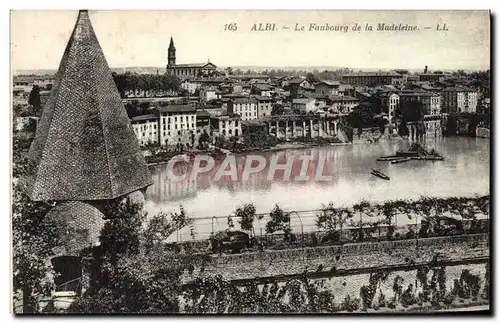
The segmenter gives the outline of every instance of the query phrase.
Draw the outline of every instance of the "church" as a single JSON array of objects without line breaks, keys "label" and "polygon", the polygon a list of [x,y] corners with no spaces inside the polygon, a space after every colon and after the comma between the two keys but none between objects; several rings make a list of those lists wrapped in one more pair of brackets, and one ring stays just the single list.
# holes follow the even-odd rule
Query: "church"
[{"label": "church", "polygon": [[168,63],[166,67],[166,73],[169,75],[173,75],[181,78],[190,77],[196,77],[209,76],[213,75],[216,70],[217,66],[209,61],[206,63],[177,64],[176,63],[176,49],[174,45],[173,38],[171,37],[169,46],[168,51]]}]

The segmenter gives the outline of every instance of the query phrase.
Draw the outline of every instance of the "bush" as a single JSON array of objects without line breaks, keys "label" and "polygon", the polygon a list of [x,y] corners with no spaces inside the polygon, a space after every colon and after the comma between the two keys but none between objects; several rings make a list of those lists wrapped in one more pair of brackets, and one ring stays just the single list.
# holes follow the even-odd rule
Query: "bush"
[{"label": "bush", "polygon": [[341,305],[341,310],[344,311],[353,312],[358,310],[360,306],[360,299],[356,298],[352,298],[348,295],[347,295]]},{"label": "bush", "polygon": [[381,290],[379,296],[378,301],[378,305],[380,308],[385,307],[387,306],[385,296]]}]

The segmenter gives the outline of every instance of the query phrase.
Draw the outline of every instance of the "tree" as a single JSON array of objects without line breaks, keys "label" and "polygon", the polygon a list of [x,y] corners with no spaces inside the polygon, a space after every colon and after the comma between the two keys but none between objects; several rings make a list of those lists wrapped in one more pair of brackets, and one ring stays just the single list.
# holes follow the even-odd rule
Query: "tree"
[{"label": "tree", "polygon": [[271,115],[282,115],[284,112],[284,108],[282,104],[274,103],[272,106]]},{"label": "tree", "polygon": [[[32,313],[36,311],[37,299],[50,293],[53,289],[52,280],[47,278],[53,271],[51,266],[46,260],[53,256],[52,248],[58,244],[58,238],[55,224],[44,217],[55,204],[51,202],[35,202],[30,199],[17,183],[13,187],[12,210],[12,234],[13,274],[13,288],[14,292],[23,291],[23,313]],[[13,177],[18,178],[27,175],[27,160],[17,155],[23,150],[14,142],[14,154]],[[15,308],[14,313],[19,311]]]},{"label": "tree", "polygon": [[181,292],[180,274],[192,264],[192,255],[176,251],[171,251],[164,248],[164,240],[170,235],[185,225],[191,223],[182,209],[180,213],[172,213],[170,222],[164,214],[160,214],[152,218],[146,228],[142,230],[144,217],[138,205],[123,203],[117,206],[115,204],[105,212],[107,221],[101,232],[100,245],[94,248],[92,253],[86,255],[87,262],[96,263],[99,273],[95,282],[82,297],[78,298],[69,308],[69,313],[177,313],[179,309],[179,301],[178,296]]},{"label": "tree", "polygon": [[33,87],[29,95],[28,101],[29,105],[33,107],[34,111],[34,113],[36,116],[40,115],[41,111],[41,106],[40,87],[37,85],[33,85]]},{"label": "tree", "polygon": [[420,121],[423,119],[425,112],[423,106],[423,104],[419,101],[405,101],[400,104],[400,113],[403,119],[407,121],[408,122]]},{"label": "tree", "polygon": [[[256,216],[256,209],[254,205],[250,203],[249,203],[237,208],[235,212],[235,216],[240,218],[239,224],[241,225],[241,229],[247,231],[253,231],[253,223]],[[259,221],[264,216],[260,215],[259,215]]]},{"label": "tree", "polygon": [[323,205],[321,212],[317,214],[316,224],[318,228],[327,231],[327,234],[324,239],[332,238],[338,242],[342,242],[342,231],[344,224],[346,224],[347,220],[352,218],[353,214],[351,210],[346,208],[335,208],[331,202],[327,206]]},{"label": "tree", "polygon": [[204,129],[200,136],[199,137],[198,141],[199,147],[203,149],[207,147],[209,142],[210,142],[210,137],[205,129]]},{"label": "tree", "polygon": [[270,213],[270,220],[266,224],[266,234],[270,234],[281,231],[284,233],[284,238],[286,242],[291,242],[292,237],[291,233],[290,214],[285,212],[276,204],[274,208]]},{"label": "tree", "polygon": [[312,73],[307,73],[306,78],[307,81],[311,84],[312,84],[318,81],[317,77]]},{"label": "tree", "polygon": [[376,126],[375,116],[376,114],[375,108],[373,104],[369,102],[362,102],[351,111],[347,117],[347,121],[350,126],[354,128],[367,128],[371,127]]}]

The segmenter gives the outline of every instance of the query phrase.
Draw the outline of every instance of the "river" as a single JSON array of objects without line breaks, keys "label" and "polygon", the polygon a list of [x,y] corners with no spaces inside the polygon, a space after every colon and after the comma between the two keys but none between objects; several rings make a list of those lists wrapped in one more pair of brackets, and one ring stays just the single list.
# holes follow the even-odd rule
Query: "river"
[{"label": "river", "polygon": [[[204,238],[213,230],[227,229],[227,218],[212,222],[211,216],[229,216],[237,207],[247,203],[253,203],[258,213],[267,213],[277,204],[286,211],[314,210],[330,202],[337,206],[349,206],[363,199],[374,202],[380,202],[391,199],[417,199],[422,196],[440,197],[485,195],[490,193],[490,139],[462,137],[429,138],[425,143],[427,149],[434,149],[446,158],[442,161],[411,161],[399,164],[375,161],[378,157],[395,154],[396,150],[409,148],[410,144],[408,140],[395,139],[372,144],[359,144],[344,146],[327,146],[260,153],[268,161],[274,157],[281,163],[300,156],[311,156],[313,160],[308,174],[314,175],[315,166],[320,156],[326,158],[323,174],[331,175],[331,179],[326,181],[309,181],[283,180],[283,171],[273,180],[267,180],[268,166],[260,173],[251,175],[248,181],[240,180],[236,181],[226,180],[213,181],[213,173],[198,174],[195,180],[173,181],[168,178],[166,164],[151,167],[154,184],[148,188],[146,195],[146,209],[149,214],[178,210],[181,204],[189,217],[200,219],[195,221],[196,238]],[[315,230],[315,221],[314,212],[302,215],[304,231]],[[390,177],[391,181],[386,181],[369,174],[372,168],[378,169]],[[245,162],[246,155],[239,155],[235,157],[240,170]],[[183,230],[176,239],[189,240],[189,231]],[[256,224],[256,231],[262,232],[266,219]],[[298,220],[292,219],[292,227],[301,229]],[[292,173],[298,173],[299,166],[294,162]]]}]

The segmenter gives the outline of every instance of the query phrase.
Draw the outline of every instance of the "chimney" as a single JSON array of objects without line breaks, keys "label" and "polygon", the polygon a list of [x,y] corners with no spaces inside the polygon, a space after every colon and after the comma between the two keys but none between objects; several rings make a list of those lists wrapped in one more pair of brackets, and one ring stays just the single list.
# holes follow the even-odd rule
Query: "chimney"
[{"label": "chimney", "polygon": [[427,74],[428,68],[428,66],[426,65],[424,70],[424,74]]}]

